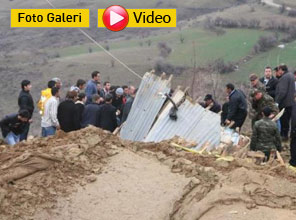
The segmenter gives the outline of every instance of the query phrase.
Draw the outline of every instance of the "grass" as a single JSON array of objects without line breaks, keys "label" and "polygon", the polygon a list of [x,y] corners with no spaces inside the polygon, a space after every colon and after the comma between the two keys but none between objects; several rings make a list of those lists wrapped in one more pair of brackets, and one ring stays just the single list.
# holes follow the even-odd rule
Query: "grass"
[{"label": "grass", "polygon": [[[225,35],[218,36],[214,33],[203,30],[199,28],[184,29],[181,32],[177,31],[173,31],[169,33],[162,34],[143,39],[134,38],[136,39],[109,42],[110,51],[113,52],[119,49],[125,49],[128,57],[130,49],[144,49],[154,53],[150,55],[154,58],[158,56],[157,47],[157,42],[165,41],[172,48],[172,52],[168,58],[170,62],[176,65],[188,66],[192,66],[193,52],[193,45],[195,45],[196,55],[196,60],[198,65],[203,65],[213,60],[220,58],[224,58],[225,61],[236,61],[250,53],[251,49],[260,36],[267,34],[267,32],[258,30],[236,29],[231,29],[227,30]],[[83,45],[80,45],[64,48],[52,50],[51,53],[58,53],[62,58],[67,57],[76,56],[89,53],[89,48],[92,48],[92,52],[101,52],[101,49],[90,44]],[[184,43],[181,43],[180,38],[181,34],[184,38]],[[146,45],[149,39],[151,42],[151,46]],[[145,60],[145,54],[141,54]]]},{"label": "grass", "polygon": [[281,63],[285,63],[286,64],[291,68],[295,68],[296,66],[295,60],[296,48],[296,41],[293,42],[288,44],[287,44],[285,48],[283,49],[279,48],[275,48],[269,51],[256,56],[251,60],[247,63],[241,66],[240,66],[239,70],[233,73],[229,74],[230,75],[226,77],[228,77],[235,81],[247,81],[250,73],[257,73],[258,75],[262,75],[265,67],[268,66],[274,67]]},{"label": "grass", "polygon": [[170,61],[173,63],[187,66],[192,65],[193,49],[195,43],[196,50],[196,60],[198,65],[203,65],[208,63],[218,58],[222,58],[226,61],[236,61],[250,53],[251,49],[258,39],[261,36],[266,34],[266,32],[257,30],[237,29],[228,29],[224,35],[220,36],[210,32],[206,32],[202,30],[187,30],[182,33],[186,40],[186,44],[175,42],[174,50],[170,57]]}]

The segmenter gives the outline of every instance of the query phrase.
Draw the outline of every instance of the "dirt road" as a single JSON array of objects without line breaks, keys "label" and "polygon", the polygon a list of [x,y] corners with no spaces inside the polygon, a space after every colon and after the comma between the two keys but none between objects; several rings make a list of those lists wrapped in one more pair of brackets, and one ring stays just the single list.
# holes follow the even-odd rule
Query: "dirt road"
[{"label": "dirt road", "polygon": [[60,199],[57,209],[49,212],[44,211],[37,214],[34,219],[40,219],[49,220],[53,219],[58,220],[94,220],[96,219],[101,220],[122,219],[120,220],[137,219],[145,220],[154,219],[169,219],[169,214],[175,202],[183,192],[183,189],[191,180],[182,175],[171,173],[169,167],[163,165],[154,159],[150,159],[139,156],[129,151],[122,151],[109,161],[102,174],[98,176],[97,181],[84,187],[78,187],[77,192],[68,199]]}]

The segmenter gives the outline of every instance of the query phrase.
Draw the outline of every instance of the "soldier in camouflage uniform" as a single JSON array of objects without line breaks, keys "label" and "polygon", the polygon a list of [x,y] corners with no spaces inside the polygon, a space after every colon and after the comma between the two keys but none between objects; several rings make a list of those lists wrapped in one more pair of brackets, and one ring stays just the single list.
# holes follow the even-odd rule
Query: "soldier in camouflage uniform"
[{"label": "soldier in camouflage uniform", "polygon": [[251,85],[251,89],[249,95],[249,96],[251,100],[250,100],[252,103],[252,98],[254,94],[254,91],[258,90],[263,92],[266,93],[266,89],[264,84],[260,82],[260,81],[257,75],[253,74],[251,74],[249,78],[250,80]]},{"label": "soldier in camouflage uniform", "polygon": [[266,93],[259,90],[254,90],[253,97],[252,110],[252,114],[250,115],[252,120],[252,127],[254,126],[255,122],[263,118],[262,113],[262,112],[265,107],[269,107],[270,108],[272,112],[270,118],[272,118],[278,114],[279,113],[279,109],[271,96],[270,96]]},{"label": "soldier in camouflage uniform", "polygon": [[249,117],[252,119],[257,115],[256,110],[254,108],[255,104],[254,99],[254,92],[258,90],[263,92],[264,93],[266,92],[264,84],[261,83],[257,75],[255,74],[251,74],[249,77],[249,81],[250,79],[251,86],[248,99],[249,104],[251,107],[249,113]]},{"label": "soldier in camouflage uniform", "polygon": [[269,107],[265,107],[263,110],[263,119],[260,120],[256,122],[253,128],[253,134],[252,134],[250,147],[252,151],[262,151],[266,156],[268,161],[270,154],[271,150],[276,150],[281,151],[282,146],[281,145],[281,138],[275,122],[274,122],[269,118],[272,112],[272,111]]}]

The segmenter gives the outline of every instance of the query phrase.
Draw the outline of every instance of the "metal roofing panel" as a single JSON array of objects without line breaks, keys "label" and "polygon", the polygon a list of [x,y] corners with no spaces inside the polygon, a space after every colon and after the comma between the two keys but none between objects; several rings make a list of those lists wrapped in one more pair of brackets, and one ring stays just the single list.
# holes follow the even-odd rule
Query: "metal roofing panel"
[{"label": "metal roofing panel", "polygon": [[[220,123],[220,116],[217,114],[205,109],[198,104],[194,104],[186,99],[179,107],[177,112],[178,118],[176,121],[171,120],[169,116],[169,111],[173,105],[169,103],[162,112],[151,130],[144,141],[149,142],[151,141],[156,142],[172,138],[175,136],[179,136],[189,141],[194,141],[198,143],[196,148],[198,149],[206,143],[209,142],[210,144],[210,148],[212,148],[219,145],[220,141],[220,135],[221,130]],[[184,96],[184,92],[178,91],[172,98],[176,104],[181,99],[180,97]]]},{"label": "metal roofing panel", "polygon": [[171,84],[171,79],[163,79],[157,76],[152,73],[146,73],[144,76],[139,88],[135,99],[128,117],[121,130],[120,135],[121,138],[134,141],[143,141],[147,135],[155,119],[163,105],[165,100],[161,94],[169,93]]}]

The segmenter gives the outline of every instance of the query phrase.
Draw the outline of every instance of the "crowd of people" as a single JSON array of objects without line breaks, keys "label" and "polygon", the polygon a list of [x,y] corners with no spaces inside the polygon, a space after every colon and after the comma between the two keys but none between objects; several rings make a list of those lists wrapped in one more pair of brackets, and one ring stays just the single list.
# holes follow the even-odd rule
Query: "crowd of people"
[{"label": "crowd of people", "polygon": [[[211,94],[207,94],[204,99],[204,102],[199,104],[211,111],[221,114],[221,125],[240,131],[248,115],[252,121],[252,134],[250,146],[251,150],[256,151],[262,151],[266,156],[266,160],[268,160],[272,151],[282,151],[282,141],[287,141],[290,134],[291,141],[290,143],[291,159],[289,162],[290,166],[296,171],[296,116],[295,91],[296,71],[294,73],[289,72],[287,66],[283,64],[274,69],[274,75],[271,67],[265,67],[264,77],[260,78],[255,74],[249,76],[251,89],[247,97],[242,90],[235,88],[234,84],[228,83],[226,87],[227,100],[222,106],[215,100]],[[65,132],[71,132],[92,125],[112,132],[126,120],[132,106],[137,90],[134,86],[112,86],[108,80],[101,85],[100,72],[94,71],[91,75],[91,79],[87,82],[81,79],[77,80],[76,85],[72,85],[63,101],[60,96],[60,91],[62,87],[62,81],[58,78],[54,78],[48,82],[47,88],[42,91],[40,99],[37,104],[41,118],[42,137],[46,137],[55,134],[57,130],[61,129]],[[34,110],[34,102],[30,92],[32,86],[29,80],[23,80],[21,83],[21,91],[18,98],[19,112],[17,113],[5,116],[0,122],[3,137],[9,145],[13,145],[20,141],[27,139]],[[284,112],[279,120],[273,120],[280,112]]]},{"label": "crowd of people", "polygon": [[[234,85],[230,83],[226,85],[227,101],[221,106],[213,98],[211,94],[206,95],[202,106],[216,113],[221,113],[221,125],[240,130],[249,114],[252,123],[252,134],[250,146],[251,150],[256,151],[262,151],[268,161],[272,151],[282,151],[282,142],[286,142],[290,139],[290,148],[291,158],[289,162],[290,168],[296,171],[296,114],[295,93],[296,71],[293,73],[288,71],[288,67],[283,64],[275,68],[265,67],[264,76],[260,77],[253,73],[249,77],[251,90],[248,96],[240,89],[236,89]],[[279,120],[275,118],[281,111],[282,115]],[[247,106],[250,106],[249,111]]]},{"label": "crowd of people", "polygon": [[[126,120],[129,113],[136,94],[137,90],[134,86],[113,86],[107,80],[101,87],[100,74],[97,70],[91,74],[91,79],[87,82],[81,79],[77,80],[76,85],[71,86],[64,99],[61,98],[60,92],[63,84],[59,78],[54,78],[47,83],[47,88],[41,91],[41,96],[37,104],[41,118],[41,131],[42,137],[47,137],[55,134],[57,130],[61,129],[65,132],[71,132],[92,125],[112,132]],[[31,93],[30,93],[32,86],[30,80],[23,80],[21,83],[21,91],[18,98],[19,112],[5,116],[0,122],[3,137],[9,145],[13,145],[23,140],[27,139],[35,107]]]}]

